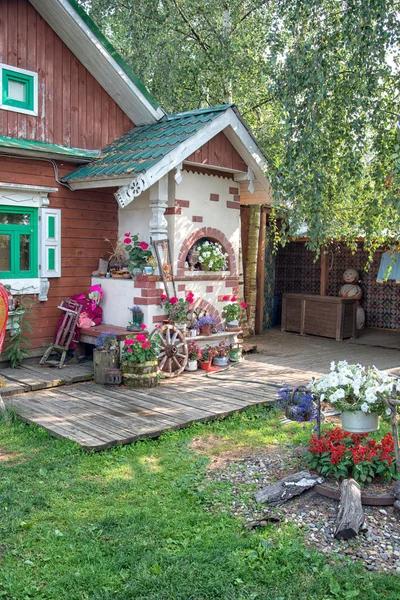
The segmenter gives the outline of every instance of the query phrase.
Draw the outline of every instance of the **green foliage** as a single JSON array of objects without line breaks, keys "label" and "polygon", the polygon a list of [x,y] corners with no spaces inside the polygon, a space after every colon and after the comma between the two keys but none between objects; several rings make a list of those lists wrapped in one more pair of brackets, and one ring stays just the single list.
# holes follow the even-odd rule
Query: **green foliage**
[{"label": "green foliage", "polygon": [[127,337],[122,348],[121,355],[122,371],[123,369],[123,363],[140,364],[157,360],[160,350],[161,341],[160,336],[156,333],[150,336],[144,333],[138,333],[140,334],[130,336]]},{"label": "green foliage", "polygon": [[311,247],[318,250],[320,245],[332,239],[341,239],[351,243],[365,233],[367,248],[372,249],[391,235],[394,242],[400,238],[400,199],[398,194],[400,173],[399,106],[399,50],[400,26],[397,0],[273,0],[267,3],[262,0],[211,0],[204,2],[196,0],[80,0],[167,112],[173,112],[234,101],[254,132],[268,159],[267,174],[271,181],[277,203],[283,202],[287,210],[277,209],[276,216],[285,216],[283,228],[275,231],[277,241],[285,243],[289,233],[294,234],[306,223]]},{"label": "green foliage", "polygon": [[18,297],[19,301],[17,312],[19,313],[14,318],[15,334],[10,338],[5,355],[6,359],[10,361],[11,368],[18,368],[22,363],[24,359],[30,356],[30,350],[31,344],[29,341],[28,336],[32,331],[31,318],[34,302],[31,296],[22,294]]}]

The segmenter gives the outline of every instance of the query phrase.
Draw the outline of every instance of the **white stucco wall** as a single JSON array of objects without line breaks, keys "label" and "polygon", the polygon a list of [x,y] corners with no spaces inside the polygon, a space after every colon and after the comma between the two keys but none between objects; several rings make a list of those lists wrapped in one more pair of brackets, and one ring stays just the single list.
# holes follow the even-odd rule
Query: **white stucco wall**
[{"label": "white stucco wall", "polygon": [[133,235],[138,234],[141,241],[149,242],[149,224],[152,214],[149,197],[149,190],[147,190],[138,197],[133,200],[129,205],[124,208],[119,208],[119,236],[121,240],[125,233],[129,232]]}]

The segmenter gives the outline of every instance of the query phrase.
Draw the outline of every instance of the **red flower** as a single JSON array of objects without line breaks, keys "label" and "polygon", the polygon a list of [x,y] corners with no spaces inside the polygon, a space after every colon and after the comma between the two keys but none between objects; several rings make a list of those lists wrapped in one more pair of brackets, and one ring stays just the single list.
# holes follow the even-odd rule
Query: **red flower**
[{"label": "red flower", "polygon": [[124,243],[127,244],[131,244],[132,242],[131,238],[127,237],[124,239]]},{"label": "red flower", "polygon": [[145,349],[147,348],[147,342],[143,342],[142,344],[142,348]]},{"label": "red flower", "polygon": [[171,297],[169,301],[170,303],[170,304],[174,305],[178,302],[178,298],[176,297]]},{"label": "red flower", "polygon": [[189,304],[193,303],[193,297],[192,295],[188,295],[186,298],[186,300]]},{"label": "red flower", "polygon": [[232,302],[236,302],[237,301],[237,297],[236,296],[232,296],[231,300]]},{"label": "red flower", "polygon": [[130,237],[130,232],[124,234],[126,238],[127,237]]},{"label": "red flower", "polygon": [[141,327],[142,330],[145,330],[147,326],[144,324],[142,324]]},{"label": "red flower", "polygon": [[139,334],[138,336],[137,334],[136,340],[141,343],[146,341],[146,336],[143,334]]},{"label": "red flower", "polygon": [[230,296],[226,295],[222,297],[222,301],[229,301],[229,297]]},{"label": "red flower", "polygon": [[160,297],[160,300],[163,301],[168,297],[164,294],[163,293]]},{"label": "red flower", "polygon": [[143,250],[147,250],[149,246],[146,242],[143,241],[139,243],[139,247]]},{"label": "red flower", "polygon": [[240,305],[242,309],[246,309],[247,307],[247,303],[245,302],[241,302],[241,303]]},{"label": "red flower", "polygon": [[132,353],[133,352],[132,348],[128,348],[127,351],[128,353]]},{"label": "red flower", "polygon": [[126,339],[124,343],[125,345],[129,345],[134,344],[136,340],[134,339],[136,338],[129,338],[131,339]]}]

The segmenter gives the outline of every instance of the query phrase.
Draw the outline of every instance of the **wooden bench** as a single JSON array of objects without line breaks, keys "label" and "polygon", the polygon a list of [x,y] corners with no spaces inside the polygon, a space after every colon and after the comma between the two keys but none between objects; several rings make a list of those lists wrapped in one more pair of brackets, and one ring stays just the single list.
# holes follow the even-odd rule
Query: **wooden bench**
[{"label": "wooden bench", "polygon": [[96,343],[96,339],[100,334],[108,332],[114,333],[116,335],[119,342],[124,340],[127,335],[132,335],[132,332],[131,332],[125,328],[117,326],[104,324],[101,324],[96,326],[88,328],[80,328],[80,341],[88,344],[95,345]]}]

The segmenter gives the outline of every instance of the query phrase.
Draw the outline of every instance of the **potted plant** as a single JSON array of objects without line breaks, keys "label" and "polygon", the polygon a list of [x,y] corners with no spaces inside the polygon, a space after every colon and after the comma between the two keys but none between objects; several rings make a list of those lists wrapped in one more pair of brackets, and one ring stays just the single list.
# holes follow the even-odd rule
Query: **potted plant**
[{"label": "potted plant", "polygon": [[212,345],[208,345],[203,349],[201,353],[201,358],[200,356],[199,362],[201,369],[208,371],[211,370],[211,364],[213,359],[216,355],[216,348],[211,346]]},{"label": "potted plant", "polygon": [[357,433],[371,432],[379,429],[379,417],[390,413],[390,409],[386,408],[384,399],[390,399],[393,388],[400,391],[400,381],[373,367],[364,367],[359,364],[349,365],[345,360],[337,363],[332,362],[330,372],[317,381],[313,380],[309,385],[309,389],[314,393],[319,395],[321,401],[329,402],[334,408],[341,411],[342,426],[345,431]]},{"label": "potted plant", "polygon": [[241,345],[238,343],[236,344],[231,346],[231,348],[229,354],[229,360],[233,362],[240,362],[242,359],[242,349]]},{"label": "potted plant", "polygon": [[197,246],[196,250],[199,254],[197,259],[201,266],[201,270],[206,271],[222,271],[227,269],[227,260],[228,254],[223,252],[222,246],[219,243],[211,242],[207,240]]},{"label": "potted plant", "polygon": [[199,346],[195,342],[191,341],[188,345],[188,361],[187,365],[185,369],[188,371],[196,371],[198,368],[198,360],[202,357],[202,352]]},{"label": "potted plant", "polygon": [[287,418],[293,421],[302,422],[316,420],[317,418],[317,406],[314,400],[312,393],[304,387],[300,387],[282,386],[278,392],[278,399],[274,404],[279,410],[284,410]]},{"label": "potted plant", "polygon": [[216,354],[213,360],[213,364],[217,366],[227,366],[229,359],[229,355],[231,346],[226,340],[222,340],[216,348]]},{"label": "potted plant", "polygon": [[205,315],[196,320],[194,326],[196,329],[200,329],[200,334],[206,336],[211,335],[212,331],[212,328],[215,327],[216,323],[216,319],[213,317],[209,315]]},{"label": "potted plant", "polygon": [[121,369],[123,377],[123,384],[130,388],[134,388],[143,387],[148,388],[158,386],[158,359],[161,341],[158,333],[150,336],[140,333],[135,336],[127,337],[124,342],[121,353]]},{"label": "potted plant", "polygon": [[137,234],[133,235],[126,233],[123,241],[124,245],[124,249],[128,257],[128,266],[133,276],[135,276],[142,273],[144,268],[146,265],[148,260],[152,257],[152,253],[147,243],[143,241],[139,241],[139,237]]},{"label": "potted plant", "polygon": [[139,331],[146,328],[146,325],[144,328],[142,327],[144,318],[144,314],[142,310],[139,305],[135,305],[128,309],[131,311],[132,317],[131,321],[130,321],[128,326],[127,329],[133,331]]},{"label": "potted plant", "polygon": [[224,305],[222,315],[226,321],[226,329],[239,327],[240,317],[242,313],[242,310],[247,308],[247,303],[243,301],[241,302],[234,296],[230,297],[228,296],[224,296],[222,301],[230,301],[230,304]]},{"label": "potted plant", "polygon": [[118,343],[117,336],[111,332],[102,332],[96,339],[96,347],[93,352],[94,379],[95,383],[103,385],[106,383],[106,375],[108,370],[118,368]]},{"label": "potted plant", "polygon": [[163,306],[168,316],[169,321],[182,331],[186,330],[188,318],[188,314],[190,307],[194,300],[194,296],[192,292],[188,292],[187,297],[178,299],[175,295],[168,300],[166,295],[162,294],[160,298],[161,302],[161,306]]}]

